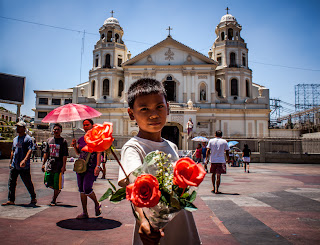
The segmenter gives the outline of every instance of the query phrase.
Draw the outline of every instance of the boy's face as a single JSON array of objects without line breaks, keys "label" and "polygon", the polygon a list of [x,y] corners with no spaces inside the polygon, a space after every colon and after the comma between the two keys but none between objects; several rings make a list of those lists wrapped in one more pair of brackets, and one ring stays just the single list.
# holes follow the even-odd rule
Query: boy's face
[{"label": "boy's face", "polygon": [[61,129],[59,126],[55,126],[53,129],[53,133],[55,138],[59,138],[62,130]]},{"label": "boy's face", "polygon": [[136,98],[132,109],[128,108],[128,112],[131,120],[136,120],[139,127],[139,136],[144,138],[153,140],[155,135],[161,137],[161,131],[164,126],[166,122],[166,118],[169,113],[169,107],[162,94],[151,94],[149,95],[143,95]]}]

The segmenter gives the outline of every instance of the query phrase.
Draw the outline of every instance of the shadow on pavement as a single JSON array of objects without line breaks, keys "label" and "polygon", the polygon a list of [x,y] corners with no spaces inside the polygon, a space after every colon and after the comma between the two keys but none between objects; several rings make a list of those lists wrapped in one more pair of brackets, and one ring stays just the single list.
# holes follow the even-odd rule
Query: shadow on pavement
[{"label": "shadow on pavement", "polygon": [[238,193],[229,193],[221,192],[217,194],[215,195],[241,195]]},{"label": "shadow on pavement", "polygon": [[123,224],[120,222],[115,220],[105,219],[101,217],[97,218],[93,218],[85,219],[78,220],[80,219],[70,219],[64,220],[57,222],[57,226],[58,226],[65,229],[74,230],[82,230],[86,231],[97,230],[107,230],[116,228],[121,226]]}]

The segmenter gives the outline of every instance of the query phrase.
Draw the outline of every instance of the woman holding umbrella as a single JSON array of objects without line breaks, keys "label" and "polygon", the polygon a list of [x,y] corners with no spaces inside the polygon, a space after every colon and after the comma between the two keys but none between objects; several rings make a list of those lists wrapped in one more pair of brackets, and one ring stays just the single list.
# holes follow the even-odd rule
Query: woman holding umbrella
[{"label": "woman holding umbrella", "polygon": [[[89,218],[87,207],[87,196],[94,201],[95,207],[95,215],[98,216],[101,214],[101,205],[98,201],[92,187],[94,182],[99,174],[101,170],[100,163],[101,165],[101,153],[93,152],[90,156],[88,162],[88,166],[87,170],[83,173],[77,173],[77,179],[81,202],[82,203],[83,213],[75,217],[78,219],[85,219]],[[86,144],[85,140],[83,135],[77,142],[74,138],[72,144],[77,154],[79,154],[81,159],[86,160],[89,153],[81,150]],[[94,122],[90,119],[85,119],[83,122],[83,128],[85,132],[92,129]]]}]

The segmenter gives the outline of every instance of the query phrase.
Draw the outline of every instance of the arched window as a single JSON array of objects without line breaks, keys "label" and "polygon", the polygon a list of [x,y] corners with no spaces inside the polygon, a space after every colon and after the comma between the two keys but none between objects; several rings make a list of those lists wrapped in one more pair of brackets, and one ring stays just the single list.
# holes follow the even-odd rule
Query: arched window
[{"label": "arched window", "polygon": [[216,81],[216,90],[218,97],[221,97],[222,96],[221,81],[222,80],[218,79]]},{"label": "arched window", "polygon": [[234,29],[230,28],[228,30],[228,40],[233,40],[233,30]]},{"label": "arched window", "polygon": [[95,96],[95,82],[93,79],[91,86],[91,96]]},{"label": "arched window", "polygon": [[105,64],[105,68],[111,68],[110,59],[111,61],[111,55],[110,54],[106,54]]},{"label": "arched window", "polygon": [[232,79],[231,82],[231,96],[238,96],[238,83],[237,79]]},{"label": "arched window", "polygon": [[124,89],[124,85],[122,80],[119,80],[118,97],[121,97],[122,95],[122,93]]},{"label": "arched window", "polygon": [[112,42],[112,31],[108,31],[107,34],[107,42]]},{"label": "arched window", "polygon": [[96,55],[95,60],[95,67],[98,67],[99,63],[99,57],[100,56]]},{"label": "arched window", "polygon": [[199,97],[201,102],[202,101],[206,101],[207,99],[207,91],[206,91],[207,89],[205,84],[203,82],[200,86]]},{"label": "arched window", "polygon": [[225,33],[223,32],[221,32],[221,40],[223,41],[225,37]]},{"label": "arched window", "polygon": [[115,42],[119,43],[118,42],[120,41],[119,34],[115,34]]},{"label": "arched window", "polygon": [[166,80],[163,84],[167,94],[167,101],[174,101],[172,102],[176,101],[176,83],[177,82],[173,81],[172,76],[167,76]]},{"label": "arched window", "polygon": [[231,52],[230,55],[230,67],[236,67],[236,54],[233,52]]},{"label": "arched window", "polygon": [[246,97],[250,97],[250,86],[249,88],[250,85],[248,80],[246,80]]},{"label": "arched window", "polygon": [[103,82],[103,94],[101,95],[105,96],[109,96],[109,80],[107,79],[106,78]]}]

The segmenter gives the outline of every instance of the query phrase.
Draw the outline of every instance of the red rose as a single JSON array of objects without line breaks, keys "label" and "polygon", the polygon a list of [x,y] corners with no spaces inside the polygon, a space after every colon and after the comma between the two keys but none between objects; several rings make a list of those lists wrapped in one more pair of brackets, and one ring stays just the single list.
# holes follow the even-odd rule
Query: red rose
[{"label": "red rose", "polygon": [[177,185],[181,188],[185,188],[188,186],[199,186],[200,184],[203,180],[206,174],[206,172],[202,166],[201,164],[196,164],[193,160],[188,157],[184,157],[184,158],[179,159],[176,163],[174,167],[174,171],[173,184]]},{"label": "red rose", "polygon": [[126,187],[126,198],[131,201],[135,206],[140,207],[153,207],[158,204],[159,201],[161,196],[161,193],[159,189],[159,184],[157,178],[152,175],[148,174],[142,174],[135,180],[134,184],[131,184]]},{"label": "red rose", "polygon": [[93,128],[86,133],[84,137],[84,139],[87,144],[86,146],[82,148],[83,151],[92,152],[102,152],[106,150],[111,146],[114,139],[113,140],[112,134],[113,130],[112,123],[106,122],[102,123],[104,124],[97,124],[93,125]]}]

